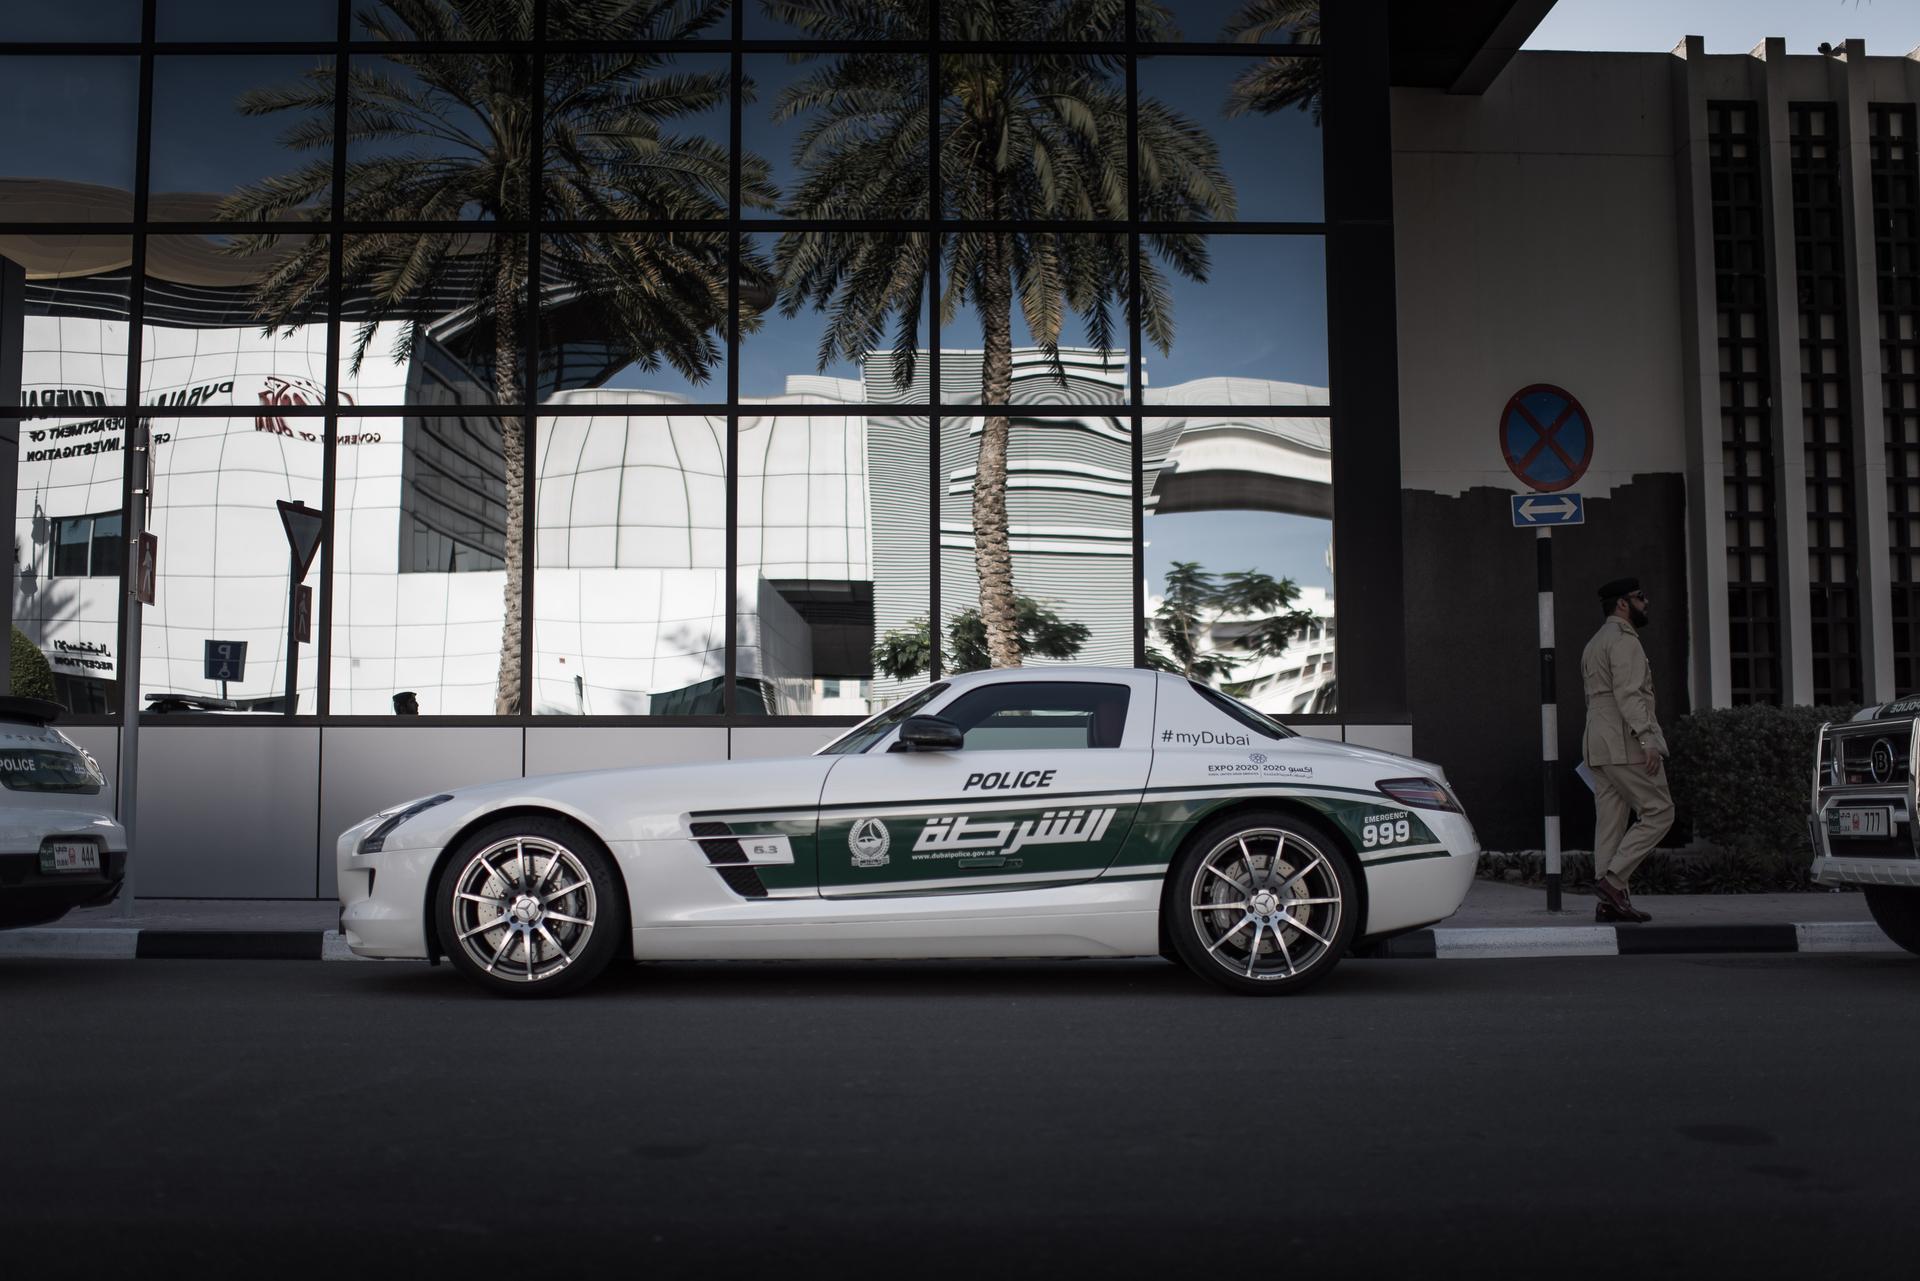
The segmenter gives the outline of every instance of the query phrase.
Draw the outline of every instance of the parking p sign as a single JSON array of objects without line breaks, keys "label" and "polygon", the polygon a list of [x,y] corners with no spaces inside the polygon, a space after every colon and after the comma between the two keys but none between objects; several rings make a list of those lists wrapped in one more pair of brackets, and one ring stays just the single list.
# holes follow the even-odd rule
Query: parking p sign
[{"label": "parking p sign", "polygon": [[244,679],[248,641],[209,640],[204,641],[204,679],[211,681],[239,681]]}]

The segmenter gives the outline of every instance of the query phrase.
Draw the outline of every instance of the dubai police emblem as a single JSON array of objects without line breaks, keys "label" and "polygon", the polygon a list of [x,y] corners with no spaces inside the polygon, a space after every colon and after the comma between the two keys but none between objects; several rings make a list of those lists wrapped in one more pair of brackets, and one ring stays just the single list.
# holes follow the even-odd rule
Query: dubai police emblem
[{"label": "dubai police emblem", "polygon": [[862,819],[854,825],[849,836],[852,867],[869,868],[885,866],[889,861],[888,853],[891,842],[890,834],[884,823],[877,818]]}]

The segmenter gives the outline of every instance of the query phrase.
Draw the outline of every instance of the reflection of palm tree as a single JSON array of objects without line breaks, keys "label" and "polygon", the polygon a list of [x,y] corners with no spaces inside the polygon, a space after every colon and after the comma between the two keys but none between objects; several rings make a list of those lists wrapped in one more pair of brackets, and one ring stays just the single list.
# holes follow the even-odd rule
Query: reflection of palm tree
[{"label": "reflection of palm tree", "polygon": [[[940,67],[940,182],[947,216],[983,221],[1124,219],[1128,214],[1127,95],[1113,79],[1119,59],[1048,53],[982,53],[944,54]],[[785,208],[794,217],[927,217],[928,65],[910,50],[837,55],[784,93],[777,111],[782,118],[814,115],[795,148],[802,181]],[[983,402],[1000,406],[1012,401],[1012,310],[1015,299],[1034,342],[1056,361],[1066,311],[1078,313],[1099,348],[1114,345],[1114,302],[1127,296],[1128,250],[1125,236],[1038,231],[966,231],[946,239],[942,321],[971,301],[983,329]],[[788,316],[810,305],[830,313],[820,352],[822,368],[837,355],[857,362],[881,344],[892,321],[895,384],[910,382],[926,277],[927,245],[923,232],[793,233],[781,237],[776,260]],[[1236,204],[1210,135],[1155,99],[1138,104],[1140,215],[1157,221],[1231,218]],[[983,423],[972,510],[982,618],[993,666],[1019,665],[1021,650],[1006,514],[1007,416],[993,413]],[[1068,44],[1121,39],[1128,0],[951,0],[941,6],[944,33],[963,40]],[[768,11],[819,39],[848,40],[917,34],[920,1],[769,0]],[[1139,261],[1143,332],[1164,352],[1172,346],[1173,322],[1169,285],[1150,255]],[[1189,278],[1205,279],[1209,260],[1203,236],[1156,233],[1145,238],[1154,253]],[[1140,2],[1138,24],[1147,39],[1171,23],[1161,5]]]},{"label": "reflection of palm tree", "polygon": [[[418,53],[397,47],[379,64],[360,58],[349,73],[348,140],[381,150],[349,161],[345,175],[346,217],[375,222],[443,222],[475,217],[525,223],[537,210],[530,179],[533,146],[542,147],[537,209],[554,220],[715,219],[728,209],[728,155],[724,144],[669,132],[671,124],[728,102],[728,73],[671,72],[669,54],[629,52],[550,56],[544,88],[543,133],[535,140],[533,61],[523,53]],[[583,307],[624,356],[650,370],[664,362],[699,382],[723,356],[714,332],[726,312],[727,258],[724,234],[556,233],[543,240],[541,292]],[[403,325],[396,358],[408,359],[433,313],[475,296],[476,358],[491,365],[494,396],[506,404],[528,400],[522,365],[528,289],[523,239],[446,230],[365,233],[345,241],[341,288],[364,309],[351,361],[357,373],[381,321]],[[222,216],[256,221],[324,205],[329,198],[335,85],[332,68],[319,68],[297,84],[248,92],[239,103],[243,114],[312,113],[285,136],[288,146],[322,156],[294,172],[237,190],[222,206]],[[385,0],[359,17],[370,39],[517,43],[534,37],[536,0]],[[643,41],[688,39],[726,14],[727,0],[577,0],[546,7],[549,38]],[[526,449],[522,422],[503,423],[505,615],[495,711],[518,711]],[[305,240],[258,283],[256,313],[270,326],[301,324],[321,310],[328,279],[328,247],[320,238]],[[743,202],[764,209],[775,202],[763,160],[742,157]],[[275,243],[280,233],[262,230],[236,240],[235,252],[259,252]]]},{"label": "reflection of palm tree", "polygon": [[1255,657],[1276,657],[1317,621],[1313,612],[1295,607],[1301,591],[1290,578],[1276,579],[1257,570],[1234,571],[1219,575],[1204,571],[1197,562],[1173,562],[1166,575],[1164,591],[1152,627],[1167,648],[1148,647],[1148,666],[1211,683],[1231,675],[1240,664],[1216,638],[1216,628],[1229,619],[1242,625],[1231,646]]},{"label": "reflection of palm tree", "polygon": [[[1311,113],[1316,123],[1321,120],[1323,78],[1321,58],[1271,57],[1239,75],[1229,89],[1228,115],[1273,114],[1292,106]],[[1321,0],[1249,0],[1223,32],[1231,40],[1255,44],[1277,34],[1290,33],[1294,44],[1319,44],[1321,40]]]}]

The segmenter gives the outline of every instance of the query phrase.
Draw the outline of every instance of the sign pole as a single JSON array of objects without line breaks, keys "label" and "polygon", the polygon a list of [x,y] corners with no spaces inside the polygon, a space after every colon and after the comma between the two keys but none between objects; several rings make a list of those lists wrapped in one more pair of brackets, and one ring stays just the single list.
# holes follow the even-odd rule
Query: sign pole
[{"label": "sign pole", "polygon": [[135,876],[139,861],[137,817],[143,604],[141,593],[142,544],[145,533],[147,498],[151,480],[148,420],[129,417],[126,432],[132,475],[125,531],[127,550],[126,564],[132,569],[123,575],[123,607],[128,617],[119,662],[121,693],[121,736],[116,785],[118,818],[126,834],[128,851],[117,907],[119,917],[128,918],[134,914]]},{"label": "sign pole", "polygon": [[1545,870],[1548,912],[1562,911],[1561,852],[1557,754],[1558,738],[1555,663],[1552,528],[1544,526],[1536,532],[1540,658]]},{"label": "sign pole", "polygon": [[287,716],[297,714],[297,690],[299,659],[299,631],[298,620],[300,580],[303,576],[304,568],[296,554],[290,557],[286,679],[285,695]]}]

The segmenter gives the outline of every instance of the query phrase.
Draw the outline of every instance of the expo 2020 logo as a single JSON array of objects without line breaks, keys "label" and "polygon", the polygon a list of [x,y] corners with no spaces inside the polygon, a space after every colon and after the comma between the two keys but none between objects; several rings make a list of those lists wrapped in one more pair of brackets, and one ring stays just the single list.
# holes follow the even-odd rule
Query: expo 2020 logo
[{"label": "expo 2020 logo", "polygon": [[888,856],[891,840],[889,831],[883,822],[874,818],[862,819],[854,825],[849,835],[852,866],[866,868],[885,866],[889,861]]}]

